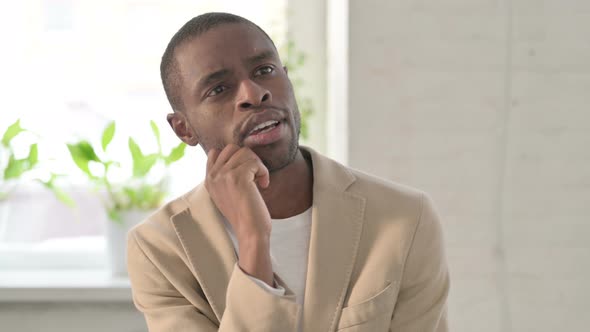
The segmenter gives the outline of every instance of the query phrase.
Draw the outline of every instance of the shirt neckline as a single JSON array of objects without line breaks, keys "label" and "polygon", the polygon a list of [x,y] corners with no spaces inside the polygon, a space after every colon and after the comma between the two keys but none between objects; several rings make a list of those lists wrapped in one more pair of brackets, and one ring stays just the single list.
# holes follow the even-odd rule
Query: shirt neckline
[{"label": "shirt neckline", "polygon": [[311,205],[308,209],[301,213],[287,218],[279,219],[271,219],[273,223],[274,222],[286,222],[291,221],[295,219],[301,219],[299,218],[304,217],[307,215],[311,213],[312,207]]}]

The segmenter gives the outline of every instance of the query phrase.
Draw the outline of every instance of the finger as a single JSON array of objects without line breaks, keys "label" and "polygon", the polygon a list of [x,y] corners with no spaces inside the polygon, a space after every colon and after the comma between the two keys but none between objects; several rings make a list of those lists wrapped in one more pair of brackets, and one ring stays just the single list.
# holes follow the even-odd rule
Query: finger
[{"label": "finger", "polygon": [[270,181],[270,177],[269,172],[265,165],[263,164],[261,160],[258,160],[257,165],[258,163],[258,166],[255,174],[256,180],[260,187],[265,188],[269,187]]},{"label": "finger", "polygon": [[256,183],[262,188],[267,188],[270,183],[269,171],[260,159],[252,159],[247,162],[243,163],[240,167],[244,167],[249,172]]},{"label": "finger", "polygon": [[212,168],[213,169],[219,168],[223,167],[233,154],[239,150],[240,149],[237,145],[233,144],[229,144],[220,152]]},{"label": "finger", "polygon": [[218,157],[220,152],[218,149],[213,148],[208,151],[207,156],[208,159],[207,160],[206,172],[209,173],[216,161]]},{"label": "finger", "polygon": [[229,170],[236,168],[248,161],[253,160],[258,160],[259,158],[250,148],[246,147],[242,147],[239,151],[235,152],[226,163],[224,167]]}]

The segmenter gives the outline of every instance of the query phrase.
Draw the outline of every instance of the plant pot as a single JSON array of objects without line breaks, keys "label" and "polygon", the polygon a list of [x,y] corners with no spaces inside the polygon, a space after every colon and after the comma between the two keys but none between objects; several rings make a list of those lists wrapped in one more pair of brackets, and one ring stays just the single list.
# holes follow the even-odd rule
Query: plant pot
[{"label": "plant pot", "polygon": [[43,199],[38,193],[30,193],[23,190],[16,190],[8,197],[0,202],[0,242],[33,242],[39,240],[42,236],[44,225],[47,223],[46,216],[50,210],[52,197]]},{"label": "plant pot", "polygon": [[[9,243],[40,243],[50,239],[83,236],[93,236],[102,234],[103,218],[102,207],[95,197],[82,191],[69,188],[67,192],[75,200],[77,205],[75,209],[69,208],[56,199],[53,193],[39,186],[29,185],[22,185],[11,192],[10,196],[0,202],[0,242]],[[79,211],[85,211],[84,222],[79,221]]]},{"label": "plant pot", "polygon": [[108,260],[109,268],[112,276],[116,276],[118,277],[127,275],[126,253],[127,243],[127,234],[129,230],[149,216],[154,210],[128,210],[120,212],[122,223],[118,223],[111,220],[107,221],[106,233]]},{"label": "plant pot", "polygon": [[0,200],[0,242],[4,241],[7,237],[7,231],[9,223],[10,218],[9,218],[11,210],[11,207],[7,198],[4,200]]}]

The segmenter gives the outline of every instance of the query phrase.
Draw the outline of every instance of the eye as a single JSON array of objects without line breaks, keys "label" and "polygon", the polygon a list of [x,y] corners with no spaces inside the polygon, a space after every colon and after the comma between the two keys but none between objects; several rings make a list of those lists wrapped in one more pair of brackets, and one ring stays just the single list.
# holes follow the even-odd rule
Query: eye
[{"label": "eye", "polygon": [[214,87],[207,95],[207,97],[211,97],[219,94],[226,90],[226,87],[222,85],[221,85]]},{"label": "eye", "polygon": [[256,76],[266,75],[272,73],[274,70],[275,69],[271,66],[263,66],[256,70],[255,75]]}]

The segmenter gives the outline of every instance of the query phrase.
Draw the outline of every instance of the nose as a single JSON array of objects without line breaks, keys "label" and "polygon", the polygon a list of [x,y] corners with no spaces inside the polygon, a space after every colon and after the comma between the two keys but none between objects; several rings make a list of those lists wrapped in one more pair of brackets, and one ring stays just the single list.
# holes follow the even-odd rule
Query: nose
[{"label": "nose", "polygon": [[271,93],[266,89],[260,85],[250,79],[246,79],[241,82],[238,90],[237,107],[240,110],[246,110],[260,106],[264,102],[271,102]]}]

